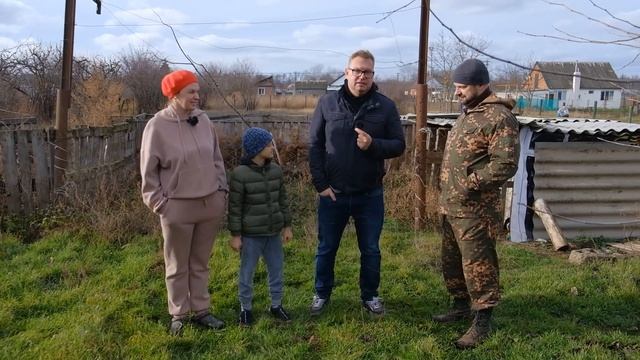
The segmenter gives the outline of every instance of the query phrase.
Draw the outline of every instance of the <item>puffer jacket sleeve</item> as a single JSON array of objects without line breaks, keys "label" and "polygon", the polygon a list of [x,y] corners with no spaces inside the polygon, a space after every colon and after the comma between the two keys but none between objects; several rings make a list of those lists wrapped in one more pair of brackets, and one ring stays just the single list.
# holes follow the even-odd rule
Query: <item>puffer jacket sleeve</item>
[{"label": "puffer jacket sleeve", "polygon": [[279,193],[279,204],[284,220],[284,226],[287,227],[291,226],[292,219],[290,210],[288,197],[285,186],[284,181],[284,177],[281,177]]},{"label": "puffer jacket sleeve", "polygon": [[240,235],[242,231],[243,200],[245,195],[245,186],[239,174],[239,169],[237,168],[231,172],[229,186],[228,218],[228,228],[232,236]]}]

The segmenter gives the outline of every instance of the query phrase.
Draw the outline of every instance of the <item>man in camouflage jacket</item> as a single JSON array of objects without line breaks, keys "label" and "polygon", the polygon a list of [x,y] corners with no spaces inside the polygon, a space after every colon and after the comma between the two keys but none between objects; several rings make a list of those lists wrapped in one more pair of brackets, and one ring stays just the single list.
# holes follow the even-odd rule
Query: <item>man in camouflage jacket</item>
[{"label": "man in camouflage jacket", "polygon": [[445,314],[432,316],[434,320],[445,323],[475,317],[470,328],[455,344],[461,348],[473,347],[489,335],[492,308],[498,304],[500,296],[498,262],[495,245],[501,230],[500,187],[516,173],[519,149],[518,140],[518,123],[511,111],[515,101],[498,98],[489,89],[489,74],[484,64],[476,59],[470,59],[459,65],[454,72],[453,78],[457,96],[463,106],[463,111],[456,121],[447,138],[440,178],[441,193],[439,202],[442,224],[442,265],[445,284],[454,301],[451,309]]}]

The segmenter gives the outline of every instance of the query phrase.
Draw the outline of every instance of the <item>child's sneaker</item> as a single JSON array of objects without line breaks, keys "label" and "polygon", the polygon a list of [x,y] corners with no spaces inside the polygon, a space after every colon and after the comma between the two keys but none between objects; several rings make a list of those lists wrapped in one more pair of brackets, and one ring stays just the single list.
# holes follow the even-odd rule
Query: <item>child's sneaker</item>
[{"label": "child's sneaker", "polygon": [[275,307],[274,306],[270,307],[270,312],[273,316],[279,320],[286,322],[292,321],[290,316],[287,312],[281,305]]},{"label": "child's sneaker", "polygon": [[239,324],[242,326],[250,326],[253,324],[253,320],[252,311],[243,309],[240,313],[239,316]]}]

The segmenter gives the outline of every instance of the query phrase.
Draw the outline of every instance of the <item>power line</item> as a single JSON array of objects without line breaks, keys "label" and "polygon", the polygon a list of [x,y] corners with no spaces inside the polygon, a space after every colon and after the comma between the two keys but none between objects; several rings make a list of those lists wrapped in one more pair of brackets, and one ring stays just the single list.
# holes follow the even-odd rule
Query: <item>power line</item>
[{"label": "power line", "polygon": [[[247,21],[223,21],[199,22],[167,23],[168,25],[175,26],[191,26],[214,25],[268,25],[277,24],[300,23],[335,20],[338,20],[359,17],[367,17],[385,15],[386,17],[376,22],[379,22],[395,12],[402,12],[414,10],[421,7],[417,6],[403,10],[397,9],[390,12],[363,13],[346,15],[325,17],[284,20]],[[136,27],[161,26],[157,22],[134,13],[129,10],[125,9],[113,4],[108,4],[112,7],[117,8],[141,19],[154,22],[153,24],[77,24],[75,26],[92,28],[105,27],[122,27],[120,26]],[[416,1],[414,0],[403,7],[405,7]]]},{"label": "power line", "polygon": [[[298,52],[328,53],[347,57],[350,55],[343,52],[329,49],[297,48],[291,48],[278,46],[262,45],[249,45],[230,47],[219,46],[212,43],[201,38],[195,37],[177,29],[173,28],[176,24],[164,23],[160,23],[156,20],[143,17],[130,11],[114,5],[110,4],[108,5],[111,7],[117,8],[132,15],[148,21],[154,22],[154,24],[147,24],[150,26],[159,26],[168,25],[172,27],[173,31],[181,35],[190,39],[204,43],[213,48],[221,50],[263,49]],[[110,9],[109,11],[119,24],[127,29],[131,33],[147,45],[160,53],[159,51],[145,40],[141,38],[131,29],[129,25],[122,23]],[[393,61],[377,60],[378,63],[395,63],[398,61]],[[330,18],[343,18],[346,16],[338,16]],[[380,13],[367,14],[370,15],[380,15]],[[346,17],[360,16],[358,15],[351,15]],[[413,10],[411,8],[405,11]],[[199,23],[203,25],[207,23]]]},{"label": "power line", "polygon": [[[394,14],[401,11],[416,1],[417,0],[413,0],[408,3],[398,8],[387,13],[386,14],[383,18],[375,22],[378,23],[379,23],[390,17]],[[415,7],[408,10],[414,9],[421,8],[421,6],[419,6]],[[406,10],[404,11],[409,11],[407,10]]]}]

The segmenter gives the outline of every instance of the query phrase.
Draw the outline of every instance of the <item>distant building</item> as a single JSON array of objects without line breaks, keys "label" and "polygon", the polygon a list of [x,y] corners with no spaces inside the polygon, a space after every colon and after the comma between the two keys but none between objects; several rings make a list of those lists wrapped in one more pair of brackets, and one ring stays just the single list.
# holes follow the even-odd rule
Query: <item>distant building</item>
[{"label": "distant building", "polygon": [[610,109],[620,109],[622,101],[622,90],[614,83],[605,79],[619,79],[611,66],[609,62],[536,62],[523,86],[524,92],[529,94],[530,106],[540,106],[548,110],[556,110],[564,103],[571,108],[581,109],[594,107]]},{"label": "distant building", "polygon": [[338,91],[342,86],[343,85],[346,78],[344,73],[342,73],[339,77],[332,81],[327,87],[327,92],[332,91]]},{"label": "distant building", "polygon": [[[427,80],[427,89],[429,93],[429,98],[428,96],[429,101],[442,101],[444,96],[443,87],[441,83],[435,79],[432,78]],[[403,95],[409,97],[415,98],[417,95],[417,85],[414,85],[409,88],[404,90]]]},{"label": "distant building", "polygon": [[257,93],[258,96],[270,96],[274,94],[274,85],[273,76],[269,76],[264,78],[263,78],[256,83]]},{"label": "distant building", "polygon": [[305,80],[303,81],[296,81],[293,90],[293,95],[306,95],[319,96],[324,95],[327,91],[327,80]]}]

